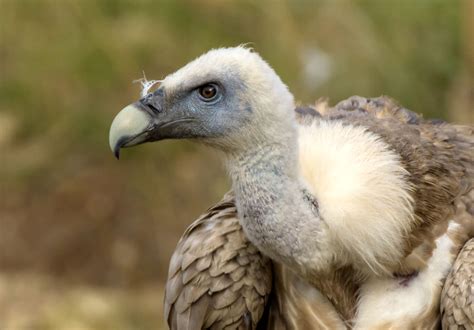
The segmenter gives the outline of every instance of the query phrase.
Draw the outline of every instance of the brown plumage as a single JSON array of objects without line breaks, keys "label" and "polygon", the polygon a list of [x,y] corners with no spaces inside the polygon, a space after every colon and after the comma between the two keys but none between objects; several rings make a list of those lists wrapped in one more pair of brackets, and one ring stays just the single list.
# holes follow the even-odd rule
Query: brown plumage
[{"label": "brown plumage", "polygon": [[272,281],[271,261],[262,255],[246,238],[239,223],[232,195],[228,194],[216,205],[192,224],[186,231],[181,239],[171,260],[166,288],[165,307],[165,316],[172,329],[199,329],[203,328],[220,329],[226,328],[235,329],[255,328],[262,316],[271,291]]},{"label": "brown plumage", "polygon": [[[260,327],[273,329],[342,328],[355,326],[360,289],[367,280],[367,276],[348,266],[333,269],[329,274],[319,277],[309,284],[280,264],[272,264],[246,238],[237,218],[237,212],[231,195],[227,195],[224,199],[191,225],[181,239],[171,261],[165,300],[165,316],[172,329],[228,328],[233,329],[254,329]],[[473,128],[453,125],[438,121],[427,121],[386,97],[371,99],[352,97],[331,108],[323,101],[317,102],[315,107],[296,108],[300,125],[306,125],[321,117],[328,118],[352,125],[360,125],[376,133],[401,156],[404,167],[408,170],[413,190],[416,222],[403,248],[407,257],[397,265],[387,264],[395,279],[399,278],[407,283],[421,271],[426,268],[436,246],[436,239],[447,233],[451,220],[459,229],[448,234],[455,244],[451,251],[455,256],[468,239],[474,236],[474,195],[473,188],[474,168],[473,153],[474,141]],[[471,239],[460,253],[446,281],[441,302],[444,327],[472,328],[473,318],[472,290],[474,281],[474,244]],[[440,299],[434,299],[417,318],[384,323],[378,326],[399,328],[412,327],[433,327],[439,324]]]},{"label": "brown plumage", "polygon": [[464,246],[457,258],[447,278],[442,292],[441,301],[442,326],[446,329],[474,329],[474,239],[470,239]]}]

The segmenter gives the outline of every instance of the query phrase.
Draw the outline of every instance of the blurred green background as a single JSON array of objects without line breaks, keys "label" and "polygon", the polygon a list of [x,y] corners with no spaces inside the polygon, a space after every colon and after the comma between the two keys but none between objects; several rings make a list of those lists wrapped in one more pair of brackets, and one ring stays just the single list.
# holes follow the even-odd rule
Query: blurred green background
[{"label": "blurred green background", "polygon": [[151,144],[125,151],[120,162],[114,159],[108,147],[108,128],[114,116],[121,108],[139,97],[140,85],[131,83],[145,72],[148,79],[159,79],[211,48],[249,43],[276,69],[301,103],[311,103],[321,96],[329,96],[332,104],[355,94],[366,96],[390,95],[407,107],[424,115],[472,124],[474,107],[474,0],[409,0],[257,1],[204,1],[24,0],[0,0],[0,329],[154,329],[163,327],[162,312],[163,285],[170,256],[181,234],[190,223],[228,189],[229,185],[218,157],[203,147],[185,142],[168,141],[155,145]]}]

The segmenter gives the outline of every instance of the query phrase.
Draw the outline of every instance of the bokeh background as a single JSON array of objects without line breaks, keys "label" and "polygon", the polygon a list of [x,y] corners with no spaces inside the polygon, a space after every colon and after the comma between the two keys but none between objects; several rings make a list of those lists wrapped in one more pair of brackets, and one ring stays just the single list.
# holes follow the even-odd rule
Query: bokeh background
[{"label": "bokeh background", "polygon": [[147,79],[160,79],[210,48],[250,43],[275,69],[302,103],[310,103],[322,96],[328,96],[333,104],[354,94],[366,96],[390,95],[407,107],[424,115],[472,124],[474,113],[474,0],[408,0],[246,1],[42,0],[0,0],[0,329],[164,329],[162,317],[163,286],[170,256],[181,234],[190,223],[230,187],[217,155],[203,147],[182,141],[170,141],[146,145],[125,151],[120,162],[113,158],[108,146],[108,129],[113,117],[122,107],[138,98],[140,86],[131,82],[146,73]]}]

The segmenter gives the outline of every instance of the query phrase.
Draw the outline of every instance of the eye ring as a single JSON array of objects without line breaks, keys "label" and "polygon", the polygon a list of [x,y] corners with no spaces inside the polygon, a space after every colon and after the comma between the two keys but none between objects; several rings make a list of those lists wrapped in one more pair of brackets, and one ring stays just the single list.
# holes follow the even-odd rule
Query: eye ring
[{"label": "eye ring", "polygon": [[200,86],[198,89],[199,95],[202,101],[208,102],[212,101],[217,97],[218,93],[218,86],[215,84],[211,83]]}]

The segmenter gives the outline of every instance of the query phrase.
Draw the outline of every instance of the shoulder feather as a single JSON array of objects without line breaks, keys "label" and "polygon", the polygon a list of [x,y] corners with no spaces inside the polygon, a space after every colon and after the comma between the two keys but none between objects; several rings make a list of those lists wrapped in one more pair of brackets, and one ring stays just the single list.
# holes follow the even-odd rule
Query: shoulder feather
[{"label": "shoulder feather", "polygon": [[457,258],[446,280],[441,297],[441,313],[443,329],[470,329],[474,323],[474,239],[470,239],[464,246]]},{"label": "shoulder feather", "polygon": [[271,291],[272,281],[271,261],[263,256],[246,238],[237,218],[237,213],[232,196],[228,194],[216,205],[205,213],[188,228],[181,239],[171,259],[166,287],[164,305],[166,318],[171,329],[232,328],[255,329],[262,316]]}]

